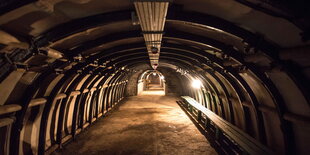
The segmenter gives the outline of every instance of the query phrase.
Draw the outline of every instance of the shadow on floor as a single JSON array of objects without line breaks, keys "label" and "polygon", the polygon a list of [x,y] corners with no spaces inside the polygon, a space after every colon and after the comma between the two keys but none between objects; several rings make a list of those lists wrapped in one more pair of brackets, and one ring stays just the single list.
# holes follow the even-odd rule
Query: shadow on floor
[{"label": "shadow on floor", "polygon": [[79,135],[76,140],[71,142],[61,150],[54,152],[55,155],[79,154],[96,155],[94,154],[111,155],[119,155],[140,154],[153,155],[164,154],[173,155],[177,154],[184,155],[210,155],[217,154],[203,135],[199,131],[189,118],[177,104],[178,97],[155,95],[141,95],[127,98],[125,102],[119,106],[119,108],[109,115],[97,121],[86,130]]}]

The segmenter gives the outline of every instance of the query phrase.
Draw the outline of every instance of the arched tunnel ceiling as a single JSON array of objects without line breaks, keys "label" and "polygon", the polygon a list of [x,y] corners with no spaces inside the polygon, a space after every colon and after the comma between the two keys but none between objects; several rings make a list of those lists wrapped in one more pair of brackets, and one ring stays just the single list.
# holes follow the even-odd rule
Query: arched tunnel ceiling
[{"label": "arched tunnel ceiling", "polygon": [[[202,62],[200,56],[205,57],[208,62],[200,64],[205,66],[218,67],[224,70],[223,60],[229,59],[229,62],[240,67],[245,66],[254,70],[258,74],[263,73],[262,67],[273,68],[269,64],[283,65],[279,57],[279,51],[288,47],[293,47],[310,44],[307,42],[303,42],[300,34],[303,30],[298,27],[295,23],[283,17],[276,17],[271,14],[237,1],[229,1],[221,3],[212,0],[208,1],[198,1],[195,3],[180,0],[172,3],[169,8],[163,40],[163,52],[160,58],[164,61],[169,58],[168,63],[177,57],[180,61],[189,64],[193,62]],[[132,1],[109,1],[105,2],[92,0],[82,1],[63,1],[59,0],[55,1],[39,1],[27,4],[21,7],[2,14],[0,18],[1,29],[14,36],[21,41],[31,44],[40,49],[46,47],[55,49],[63,53],[65,57],[71,61],[76,57],[81,55],[85,59],[88,64],[98,60],[102,63],[108,62],[117,64],[117,61],[126,61],[140,58],[139,60],[147,59],[143,47],[143,38],[141,34],[139,25],[132,25],[131,13],[134,11]],[[263,52],[266,57],[255,63],[254,68],[244,60],[245,55],[252,54],[256,52]],[[39,59],[35,59],[29,62],[30,67],[37,68],[45,63],[41,63]],[[77,63],[63,63],[58,62],[60,66],[55,68],[71,69],[67,66],[75,65]],[[202,53],[196,58],[192,58],[186,54],[193,51]],[[304,66],[310,65],[307,62],[299,64],[297,65]],[[168,50],[166,46],[172,46]],[[116,53],[111,55],[107,53]],[[143,48],[138,50],[135,48]]]},{"label": "arched tunnel ceiling", "polygon": [[[175,0],[169,6],[160,53],[158,70],[171,71],[182,81],[181,86],[187,84],[190,76],[201,79],[207,90],[214,97],[214,101],[218,100],[218,106],[235,103],[242,106],[252,107],[248,113],[253,114],[253,129],[247,129],[247,133],[254,133],[255,138],[270,145],[282,145],[278,152],[298,150],[299,144],[302,151],[307,152],[302,138],[308,130],[299,128],[298,123],[309,123],[309,83],[310,71],[309,52],[305,54],[309,49],[308,33],[310,25],[305,16],[295,17],[295,9],[284,11],[282,5],[273,7],[258,0],[224,0],[220,2],[216,0],[198,0],[194,2],[187,0]],[[43,0],[35,1],[29,0],[12,7],[13,1],[3,4],[0,19],[0,49],[2,55],[0,63],[1,71],[0,78],[0,92],[6,92],[0,100],[0,105],[10,104],[24,97],[26,101],[25,112],[33,96],[46,98],[46,102],[52,104],[55,98],[71,94],[71,91],[87,92],[94,88],[111,90],[111,86],[122,84],[124,90],[129,79],[140,71],[152,69],[149,65],[149,58],[139,24],[134,26],[132,19],[133,3],[129,0]],[[276,128],[268,135],[264,133],[272,129],[268,126],[264,128],[265,123],[272,119],[264,111],[271,111],[281,129]],[[15,88],[15,84],[21,83],[36,88],[23,94],[17,91],[26,90],[25,86],[20,88]],[[281,132],[275,141],[263,139],[276,131]],[[38,144],[39,152],[44,152],[45,140],[41,138]],[[46,134],[46,121],[42,119],[43,125],[39,126],[40,134]],[[52,57],[46,55],[50,48],[59,52]],[[3,87],[10,84],[11,80],[15,82],[9,90]],[[47,105],[45,113],[50,113]],[[245,129],[246,127],[239,125],[238,127]],[[62,58],[56,58],[58,53]],[[44,80],[44,86],[39,85]],[[290,137],[294,133],[297,137]],[[18,120],[20,126],[22,121]]]},{"label": "arched tunnel ceiling", "polygon": [[[15,32],[22,36],[38,36],[45,32],[47,32],[58,25],[77,19],[105,13],[126,10],[134,10],[133,5],[129,0],[125,1],[117,0],[113,1],[85,0],[72,1],[50,0],[48,1],[39,1],[31,3],[7,13],[2,14],[0,21],[1,27],[9,32]],[[183,0],[179,0],[172,3],[176,6],[176,9],[171,9],[170,14],[178,10],[179,5],[184,12],[197,12],[218,17],[248,30],[253,33],[261,34],[267,40],[280,45],[283,47],[290,47],[303,45],[307,43],[301,41],[300,33],[303,31],[286,19],[275,17],[242,4],[236,1],[227,1],[219,3],[215,0],[205,1],[201,0],[194,3]],[[122,24],[119,24],[116,29],[123,30]],[[120,20],[115,17],[115,21]],[[285,34],[281,33],[285,30]],[[35,18],[32,17],[35,13]],[[169,19],[169,12],[168,14],[168,21]]]}]

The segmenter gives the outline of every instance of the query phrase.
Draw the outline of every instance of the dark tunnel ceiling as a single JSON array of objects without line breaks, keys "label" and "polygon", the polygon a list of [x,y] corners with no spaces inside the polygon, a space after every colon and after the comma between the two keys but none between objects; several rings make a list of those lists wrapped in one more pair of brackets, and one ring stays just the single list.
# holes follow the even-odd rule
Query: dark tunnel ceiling
[{"label": "dark tunnel ceiling", "polygon": [[[281,65],[279,53],[282,49],[300,46],[309,45],[309,42],[304,42],[301,33],[307,33],[307,22],[297,22],[292,20],[293,15],[298,14],[300,19],[306,17],[301,15],[302,10],[296,13],[295,5],[288,9],[288,4],[268,6],[277,2],[266,3],[242,1],[227,1],[220,3],[214,0],[193,2],[182,0],[177,0],[170,5],[165,26],[165,34],[163,38],[163,52],[159,60],[176,59],[189,64],[194,64],[203,58],[208,61],[204,64],[197,63],[196,69],[200,65],[207,65],[224,69],[223,64],[224,59],[230,59],[231,63],[251,68],[244,60],[244,56],[252,52],[263,52],[266,58],[259,62],[258,65],[268,66],[272,62]],[[70,62],[75,57],[80,55],[84,57],[89,64],[97,60],[101,63],[112,61],[116,64],[129,58],[144,61],[146,54],[143,50],[143,38],[141,34],[139,25],[132,25],[131,14],[134,9],[131,1],[114,0],[116,1],[84,0],[74,1],[51,0],[47,1],[26,1],[13,11],[14,0],[3,4],[3,9],[11,12],[2,12],[0,19],[1,29],[15,36],[21,41],[40,49],[48,47],[61,51]],[[35,60],[28,63],[36,68],[43,66],[45,62]],[[54,68],[66,68],[70,63],[56,63]],[[194,51],[202,54],[193,59],[186,56]],[[307,64],[296,62],[300,66],[307,66]],[[119,54],[108,55],[117,50]],[[260,69],[254,66],[254,70],[259,71]]]},{"label": "dark tunnel ceiling", "polygon": [[[66,23],[75,19],[111,12],[115,12],[129,9],[134,11],[133,4],[128,1],[123,1],[119,0],[103,2],[99,0],[91,1],[86,0],[72,1],[67,1],[51,0],[49,1],[40,1],[26,5],[20,8],[5,14],[0,19],[2,28],[6,30],[16,32],[23,36],[37,36],[54,28],[58,25]],[[177,17],[182,18],[183,14],[179,14],[177,11],[181,9],[185,12],[192,12],[192,11],[219,17],[243,28],[248,30],[253,33],[261,34],[268,40],[276,43],[282,46],[287,47],[302,45],[300,34],[304,29],[300,29],[292,23],[285,19],[271,16],[235,1],[229,1],[221,3],[217,3],[217,1],[198,1],[195,3],[183,0],[180,0],[173,2],[173,6],[169,8],[168,18],[175,12]],[[118,32],[131,29],[139,28],[139,26],[133,28],[129,22],[125,29],[120,23],[116,24],[111,23],[111,28],[104,28],[110,32]],[[110,18],[114,18],[114,22],[122,20],[126,20],[126,16],[122,19],[113,16]],[[283,37],[282,33],[284,30],[287,37]],[[180,9],[178,5],[182,6]]]},{"label": "dark tunnel ceiling", "polygon": [[[272,8],[260,9],[242,1],[228,1],[221,3],[214,1],[198,1],[194,3],[183,0],[174,1],[169,7],[162,46],[163,50],[159,61],[180,66],[181,62],[198,70],[211,68],[226,72],[229,68],[225,64],[229,63],[235,66],[231,71],[247,68],[257,76],[264,72],[263,68],[284,67],[285,63],[280,59],[282,49],[308,45],[303,39],[301,33],[306,33],[306,21],[302,27],[291,20],[292,12],[288,13],[276,7]],[[77,63],[71,63],[75,57],[82,56],[86,62],[81,64],[106,63],[116,66],[116,69],[126,66],[129,61],[133,67],[135,63],[147,61],[147,55],[139,25],[132,25],[131,13],[134,9],[131,1],[122,1],[118,0],[112,1],[87,0],[73,1],[51,0],[49,1],[38,1],[24,5],[14,10],[1,14],[0,19],[1,29],[8,33],[10,33],[22,42],[31,45],[34,50],[48,47],[62,52],[69,61],[65,62],[55,61],[52,67],[60,69],[67,70]],[[35,58],[28,63],[30,69],[42,71],[50,66],[46,59]],[[263,53],[264,57],[254,65],[245,60],[246,56],[254,53]],[[302,61],[297,61],[297,66],[308,66],[310,62]],[[9,10],[14,8],[8,2],[3,8]],[[289,75],[301,77],[288,69]]]},{"label": "dark tunnel ceiling", "polygon": [[[158,70],[165,69],[176,70],[181,69],[196,77],[204,80],[210,88],[216,90],[217,86],[231,88],[225,92],[228,101],[232,94],[237,94],[237,101],[240,105],[249,100],[256,114],[263,114],[259,109],[259,105],[268,105],[277,116],[281,125],[281,135],[286,146],[286,151],[292,151],[295,137],[291,137],[292,133],[296,134],[301,130],[301,135],[296,135],[298,144],[303,148],[304,142],[299,140],[307,130],[299,129],[293,130],[295,125],[287,124],[287,120],[293,117],[284,118],[287,114],[291,114],[303,122],[309,122],[309,68],[310,62],[304,53],[297,50],[300,46],[309,49],[309,21],[302,2],[296,6],[271,0],[222,0],[220,4],[218,0],[198,0],[194,3],[190,0],[175,0],[169,6],[160,53]],[[100,88],[107,81],[110,86],[120,82],[125,84],[136,69],[142,66],[147,66],[146,70],[150,69],[149,60],[141,30],[139,25],[133,25],[131,14],[135,10],[131,0],[45,0],[35,1],[31,0],[20,2],[12,0],[0,5],[0,36],[0,52],[4,56],[0,58],[0,81],[10,80],[9,73],[16,71],[16,67],[26,69],[25,79],[29,76],[35,79],[27,84],[41,90],[40,81],[55,79],[54,88],[48,96],[47,103],[52,103],[59,93],[64,93],[66,84],[72,82],[69,90],[75,91],[75,84],[84,83],[82,91],[89,88],[87,84],[91,83],[90,90],[96,82],[100,80]],[[43,54],[47,48],[55,49],[63,54],[64,59],[55,59],[47,57]],[[8,100],[18,100],[11,96],[23,92],[12,90],[11,94],[6,94],[6,98],[0,100],[6,105]],[[26,96],[27,104],[31,101],[33,96],[46,97],[41,94],[36,94],[35,89]],[[45,140],[41,137],[38,147],[39,151],[44,152]],[[42,124],[39,132],[45,134],[46,124]],[[263,121],[263,117],[257,117],[258,127]],[[22,125],[23,116],[16,122]],[[43,115],[42,122],[46,123],[44,119],[48,115]],[[261,125],[258,130],[265,131]],[[27,111],[27,106],[23,106],[23,110]],[[294,54],[289,50],[294,48]],[[222,95],[217,90],[216,95]],[[295,101],[296,97],[298,102],[297,106]],[[301,10],[296,10],[299,6]],[[184,77],[177,74],[180,78]]]}]

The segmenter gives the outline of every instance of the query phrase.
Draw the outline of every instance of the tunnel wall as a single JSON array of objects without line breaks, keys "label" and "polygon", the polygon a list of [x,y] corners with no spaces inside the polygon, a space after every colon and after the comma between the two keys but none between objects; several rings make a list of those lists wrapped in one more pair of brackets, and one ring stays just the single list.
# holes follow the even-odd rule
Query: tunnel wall
[{"label": "tunnel wall", "polygon": [[141,94],[144,90],[145,85],[144,87],[145,84],[144,81],[138,81],[138,87],[137,85],[138,89],[137,87],[138,91],[137,89],[137,95]]},{"label": "tunnel wall", "polygon": [[[30,153],[51,152],[71,139],[107,112],[125,96],[136,95],[138,78],[145,70],[150,69],[149,65],[135,66],[131,70],[113,69],[89,66],[80,71],[81,65],[69,70],[64,74],[51,70],[41,73],[19,69],[12,71],[1,83],[1,94],[7,99],[2,104],[0,113],[4,124],[1,128],[2,146],[2,153],[6,155],[10,149],[12,154],[17,151],[25,154]],[[305,154],[307,150],[309,127],[307,116],[308,112],[307,103],[300,90],[289,76],[281,71],[268,72],[267,82],[252,72],[236,71],[224,72],[215,70],[187,68],[183,66],[183,68],[189,70],[187,74],[181,73],[174,69],[162,67],[158,69],[166,78],[166,91],[172,95],[184,95],[193,97],[200,103],[221,117],[244,131],[262,143],[270,147],[278,154],[284,154],[287,147],[287,136],[291,138],[294,149],[299,150],[298,154]],[[275,97],[276,94],[274,88],[278,89],[284,100],[286,105],[289,110],[280,117],[278,113],[278,102]],[[193,79],[200,79],[204,87],[200,89],[195,89],[190,86]],[[290,131],[285,130],[282,119],[292,127]],[[19,149],[15,150],[16,145]],[[270,85],[271,81],[274,87]]]},{"label": "tunnel wall", "polygon": [[136,66],[132,72],[130,73],[128,80],[128,82],[125,93],[126,96],[133,96],[137,95],[138,91],[138,86],[137,88],[140,79],[139,78],[146,70],[150,69],[150,66],[148,65],[138,65],[140,66]]},{"label": "tunnel wall", "polygon": [[165,78],[165,94],[169,96],[180,96],[184,93],[181,91],[185,88],[182,87],[182,83],[174,70],[167,68],[160,68],[159,70],[163,75]]},{"label": "tunnel wall", "polygon": [[[239,128],[264,144],[270,147],[277,154],[288,154],[285,151],[286,146],[284,137],[280,133],[284,130],[280,120],[275,110],[274,99],[270,93],[263,84],[259,82],[260,80],[251,73],[240,73],[240,83],[233,84],[228,78],[224,78],[223,74],[207,71],[209,72],[201,72],[195,76],[189,78],[184,75],[178,74],[183,84],[183,88],[184,92],[182,95],[189,96],[193,98],[201,104],[216,114]],[[295,137],[294,141],[300,141],[293,144],[299,151],[297,154],[306,154],[308,149],[305,145],[309,143],[305,138],[309,136],[309,125],[305,122],[301,121],[302,119],[301,115],[286,114],[284,119],[290,122],[293,127],[293,131]],[[196,89],[191,87],[191,83],[195,79],[201,79],[203,87]],[[260,102],[256,109],[251,106],[252,102]],[[283,82],[281,87],[289,87],[290,83],[282,81]],[[290,96],[292,97],[298,94],[292,95],[287,94],[286,98]],[[232,75],[233,78],[239,75]],[[301,109],[298,113],[306,109]],[[248,93],[250,89],[252,92]],[[290,91],[285,93],[290,93]],[[291,137],[291,135],[286,135]]]},{"label": "tunnel wall", "polygon": [[[168,68],[163,67],[158,69],[158,71],[164,76],[165,82],[165,94],[169,96],[178,96],[182,95],[184,87],[183,89],[182,84],[179,78],[176,74],[175,70]],[[143,90],[145,86],[144,86],[142,81],[146,79],[141,78],[142,74],[150,70],[149,66],[144,66],[142,67],[135,67],[135,72],[130,75],[129,76],[128,84],[126,88],[126,96],[133,96],[138,95],[138,89]],[[138,88],[139,84],[142,87]]]},{"label": "tunnel wall", "polygon": [[[0,24],[9,31],[1,30],[1,35],[5,36],[0,45],[1,54],[0,61],[0,117],[1,121],[0,154],[37,153],[42,154],[46,151],[51,152],[73,137],[96,119],[108,111],[125,96],[136,95],[138,75],[151,66],[139,69],[139,62],[148,63],[149,60],[139,26],[132,24],[132,8],[125,8],[130,10],[111,9],[117,12],[98,12],[91,15],[87,13],[80,16],[62,18],[64,14],[61,10],[55,9],[56,13],[35,7],[35,11],[24,8],[14,11],[21,13],[16,16],[4,15],[2,19],[13,18],[11,24]],[[232,15],[228,20],[205,12],[206,3],[199,4],[190,2],[183,6],[195,5],[201,6],[202,10],[188,10],[178,6],[172,9],[168,13],[160,54],[160,66],[165,66],[170,69],[167,75],[167,92],[190,96],[228,122],[239,128],[248,135],[268,147],[277,154],[308,154],[310,134],[309,81],[309,46],[303,42],[294,46],[278,46],[274,41],[279,43],[279,39],[288,40],[292,37],[282,37],[287,31],[280,33],[273,32],[279,38],[270,38],[270,19],[257,21],[261,26],[257,26],[255,18],[251,18],[252,24],[240,23],[244,16],[234,17],[235,13],[224,15]],[[47,55],[44,48],[58,49],[64,58],[54,58]],[[191,88],[192,79],[200,79],[204,87],[197,89]],[[18,42],[7,43],[5,38],[12,38]],[[299,30],[292,38],[296,38],[301,41]],[[262,25],[268,30],[261,35],[262,30],[258,30]],[[43,16],[37,19],[32,18],[35,13]],[[247,15],[254,15],[258,12],[252,9],[251,14],[241,13]],[[42,32],[35,35],[30,33],[38,30]],[[241,11],[230,8],[225,11]],[[78,7],[80,14],[84,11]],[[224,5],[229,6],[241,6],[239,5]],[[85,3],[77,5],[82,7]]]},{"label": "tunnel wall", "polygon": [[[61,145],[73,139],[78,134],[94,122],[101,117],[106,115],[112,109],[124,98],[124,93],[127,83],[127,79],[123,72],[111,72],[98,68],[93,68],[93,72],[88,71],[79,73],[75,72],[66,75],[51,72],[42,74],[24,71],[22,75],[14,73],[21,71],[16,71],[11,73],[18,79],[15,86],[11,84],[4,85],[10,89],[1,89],[1,91],[10,91],[7,101],[12,104],[2,105],[0,111],[1,117],[1,145],[0,154],[14,154],[14,150],[20,154],[39,154],[52,152]],[[15,120],[15,124],[10,124],[10,118]],[[12,80],[9,78],[4,80],[1,84],[6,83],[6,80]],[[2,121],[8,122],[9,124],[2,124]],[[10,147],[13,149],[9,153]]]},{"label": "tunnel wall", "polygon": [[[211,70],[201,71],[203,70],[193,70],[193,72],[186,74],[182,74],[174,70],[163,67],[158,69],[165,77],[167,86],[166,88],[167,92],[171,92],[171,95],[180,95],[191,96],[204,106],[212,111],[216,114],[244,131],[262,143],[272,148],[275,153],[280,154],[286,154],[285,150],[287,146],[285,138],[278,132],[284,132],[282,120],[280,119],[275,110],[277,107],[274,95],[270,92],[270,88],[262,83],[260,78],[253,73],[249,72],[242,72],[238,74],[228,74],[221,72],[215,72]],[[291,121],[293,126],[298,127],[293,131],[296,137],[300,142],[293,144],[301,151],[300,154],[304,154],[307,149],[303,143],[307,144],[307,140],[305,141],[298,138],[301,134],[308,135],[305,133],[309,130],[306,121],[302,121],[302,116],[289,114],[286,114],[285,119]],[[202,82],[204,87],[200,89],[195,89],[190,86],[193,79],[200,79]],[[144,72],[141,71],[134,76],[136,78]],[[303,129],[297,128],[305,125]],[[136,80],[135,80],[132,85],[135,86]],[[291,85],[286,82],[286,86]],[[127,87],[127,89],[132,89],[131,87]],[[270,75],[275,74],[273,71]],[[306,106],[303,110],[307,110]]]}]

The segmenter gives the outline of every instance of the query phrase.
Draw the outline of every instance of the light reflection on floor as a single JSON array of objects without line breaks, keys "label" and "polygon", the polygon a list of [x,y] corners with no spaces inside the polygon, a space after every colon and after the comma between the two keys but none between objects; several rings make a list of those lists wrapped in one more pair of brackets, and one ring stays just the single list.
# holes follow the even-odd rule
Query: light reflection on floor
[{"label": "light reflection on floor", "polygon": [[165,94],[166,93],[162,90],[151,90],[147,91],[143,91],[140,95],[155,95],[164,96]]}]

